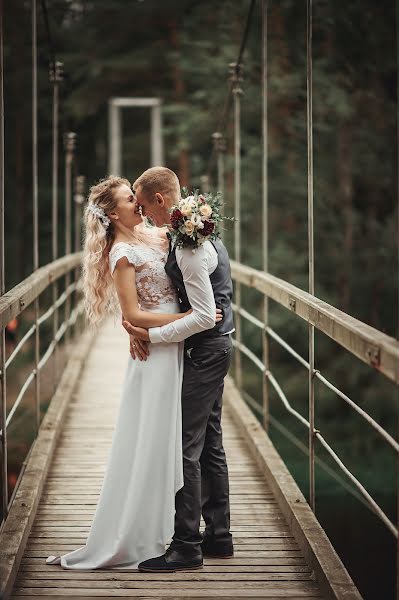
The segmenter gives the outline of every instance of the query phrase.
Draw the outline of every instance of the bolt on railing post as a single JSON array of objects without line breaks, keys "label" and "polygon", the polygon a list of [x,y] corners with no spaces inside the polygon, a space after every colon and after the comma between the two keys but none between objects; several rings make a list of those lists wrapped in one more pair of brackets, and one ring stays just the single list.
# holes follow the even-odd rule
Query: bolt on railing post
[{"label": "bolt on railing post", "polygon": [[[241,229],[240,225],[241,203],[241,100],[242,90],[240,84],[242,80],[242,64],[232,63],[229,65],[230,71],[230,80],[232,83],[232,90],[234,102],[234,215],[235,219],[234,230],[234,257],[237,262],[241,262]],[[240,348],[236,348],[234,360],[235,362],[235,375],[238,388],[242,390],[242,360]],[[236,342],[241,345],[242,339],[241,316],[237,311],[236,316]],[[241,309],[241,283],[236,283],[235,295],[236,305]]]},{"label": "bolt on railing post", "polygon": [[[226,148],[225,138],[221,132],[213,132],[212,137],[215,151],[217,159],[217,190],[221,192],[222,196],[223,202],[225,202],[224,193],[224,155]],[[224,230],[222,227],[221,234],[221,238],[224,239]],[[224,213],[224,209],[222,206],[221,212],[222,216]]]},{"label": "bolt on railing post", "polygon": [[[33,270],[36,271],[39,267],[39,232],[38,209],[38,123],[37,125],[38,116],[37,101],[38,103],[37,88],[37,9],[36,0],[32,0],[31,6],[32,10],[32,177],[33,199]],[[40,425],[40,372],[39,368],[40,354],[40,330],[38,321],[39,319],[39,297],[36,297],[34,303],[35,335],[35,356],[34,360],[35,368],[35,403],[36,425],[36,434],[38,433]]]},{"label": "bolt on railing post", "polygon": [[[313,219],[313,131],[312,108],[312,0],[307,0],[307,147],[308,179],[308,235],[309,257],[309,293],[314,295],[314,242]],[[310,322],[308,327],[309,335],[309,376],[308,380],[309,390],[309,503],[313,511],[315,511],[315,417],[314,403],[315,401],[314,394],[314,326]]]},{"label": "bolt on railing post", "polygon": [[[58,173],[59,165],[58,161],[59,143],[59,88],[63,75],[63,63],[56,61],[50,64],[50,71],[49,75],[50,81],[53,85],[53,105],[52,134],[52,260],[55,261],[58,257]],[[59,372],[59,347],[57,343],[54,351],[53,366],[53,393],[55,392],[58,380]],[[55,308],[53,316],[53,340],[55,339],[59,324],[59,311]],[[52,302],[54,307],[58,297],[58,280],[52,283]]]},{"label": "bolt on railing post", "polygon": [[[3,50],[4,46],[3,37],[3,0],[0,0],[0,295],[4,295],[5,291],[5,256],[4,233],[4,136],[4,60]],[[6,422],[7,412],[6,362],[5,329],[3,326],[1,334],[1,362],[0,366],[1,372],[1,407],[0,424],[2,432],[1,434],[1,470],[2,492],[2,519],[5,519],[8,513],[8,497],[7,438]]]},{"label": "bolt on railing post", "polygon": [[[71,220],[72,198],[72,167],[76,138],[76,134],[73,132],[67,132],[64,139],[65,147],[65,255],[71,254]],[[69,319],[71,311],[71,297],[69,294],[65,303],[65,322]],[[67,327],[65,334],[65,343],[67,347],[70,340],[70,327]],[[69,271],[65,277],[65,287],[67,289],[71,282],[71,274]]]},{"label": "bolt on railing post", "polygon": [[[268,0],[263,0],[262,3],[262,155],[262,214],[263,218],[262,237],[263,271],[268,273],[268,114],[267,110],[268,106],[268,88],[267,55],[267,22]],[[269,394],[268,379],[266,371],[269,367],[269,340],[266,328],[269,321],[269,309],[268,298],[265,294],[263,306],[263,320],[265,327],[263,334],[263,363],[265,366],[265,372],[263,376],[262,396],[263,400],[263,426],[267,432],[269,428]]]}]

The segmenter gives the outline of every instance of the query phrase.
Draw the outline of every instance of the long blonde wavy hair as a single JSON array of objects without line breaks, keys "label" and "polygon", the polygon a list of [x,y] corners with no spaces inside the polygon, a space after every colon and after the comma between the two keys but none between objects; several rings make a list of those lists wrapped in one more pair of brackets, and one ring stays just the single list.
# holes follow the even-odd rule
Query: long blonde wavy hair
[{"label": "long blonde wavy hair", "polygon": [[[115,317],[120,315],[120,308],[113,280],[109,266],[109,253],[115,239],[115,227],[113,221],[105,228],[100,218],[91,212],[89,204],[94,204],[103,209],[107,216],[117,207],[116,189],[122,185],[132,186],[126,178],[110,175],[106,178],[101,180],[90,188],[88,199],[84,211],[84,232],[82,274],[85,313],[87,322],[93,325],[98,325],[106,315],[111,314]],[[151,227],[144,218],[143,222],[134,227],[129,233],[130,243],[157,247],[162,247],[164,243],[156,227]]]}]

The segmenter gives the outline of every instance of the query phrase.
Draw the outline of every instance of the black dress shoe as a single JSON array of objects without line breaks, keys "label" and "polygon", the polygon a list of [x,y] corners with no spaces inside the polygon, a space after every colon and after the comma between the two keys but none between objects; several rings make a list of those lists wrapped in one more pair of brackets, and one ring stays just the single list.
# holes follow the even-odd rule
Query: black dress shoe
[{"label": "black dress shoe", "polygon": [[234,549],[232,541],[228,542],[223,541],[219,541],[209,536],[205,536],[202,541],[201,546],[203,556],[209,557],[220,558],[228,558],[234,556]]},{"label": "black dress shoe", "polygon": [[138,565],[139,571],[146,572],[174,572],[180,570],[185,570],[198,569],[203,567],[203,562],[201,549],[190,554],[183,553],[172,546],[170,546],[163,555],[145,560]]}]

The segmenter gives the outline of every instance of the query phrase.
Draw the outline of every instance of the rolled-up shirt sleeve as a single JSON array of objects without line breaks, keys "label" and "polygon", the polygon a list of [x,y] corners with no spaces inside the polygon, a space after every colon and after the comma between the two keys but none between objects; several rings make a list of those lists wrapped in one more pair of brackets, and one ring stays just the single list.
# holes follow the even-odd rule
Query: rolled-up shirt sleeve
[{"label": "rolled-up shirt sleeve", "polygon": [[187,295],[193,312],[186,316],[167,325],[148,329],[151,343],[168,342],[179,342],[197,333],[211,328],[215,325],[216,307],[213,291],[209,275],[208,262],[208,255],[204,247],[200,246],[194,253],[188,248],[176,248],[176,260],[182,274]]}]

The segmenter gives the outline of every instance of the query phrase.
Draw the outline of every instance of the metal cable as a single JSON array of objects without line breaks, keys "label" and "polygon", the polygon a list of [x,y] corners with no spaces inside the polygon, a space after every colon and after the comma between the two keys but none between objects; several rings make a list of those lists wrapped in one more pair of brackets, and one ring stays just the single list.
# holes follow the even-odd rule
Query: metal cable
[{"label": "metal cable", "polygon": [[[255,0],[251,0],[250,6],[248,10],[245,28],[241,41],[237,59],[235,63],[234,75],[238,76],[239,72],[239,69],[246,46],[255,4]],[[226,122],[230,107],[230,101],[232,94],[234,83],[234,81],[230,80],[228,89],[223,106],[223,108],[218,123],[216,131],[223,133],[226,125]],[[208,177],[210,177],[211,166],[215,155],[215,147],[213,146],[209,159],[207,171]]]},{"label": "metal cable", "polygon": [[56,58],[55,47],[51,33],[50,25],[48,15],[48,11],[46,3],[46,0],[41,0],[41,4],[43,15],[46,33],[48,43],[52,59],[53,69],[56,63]]}]

